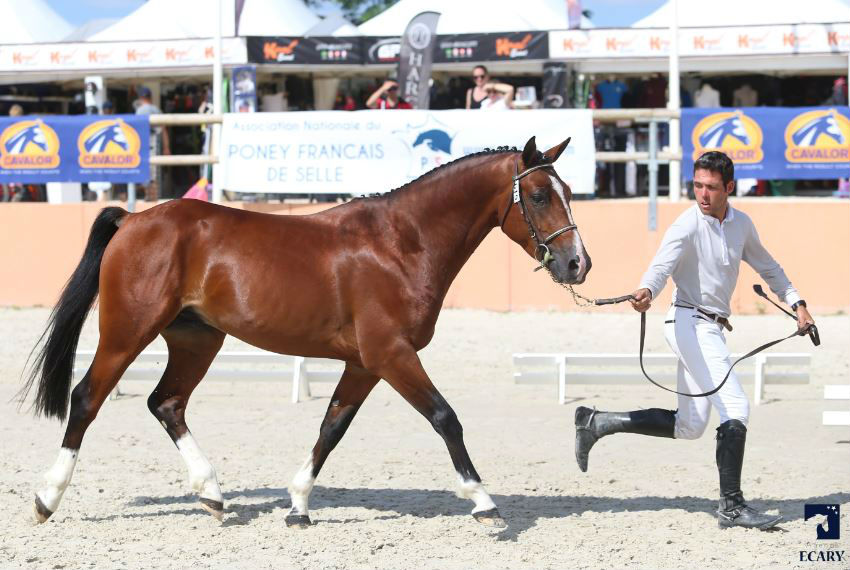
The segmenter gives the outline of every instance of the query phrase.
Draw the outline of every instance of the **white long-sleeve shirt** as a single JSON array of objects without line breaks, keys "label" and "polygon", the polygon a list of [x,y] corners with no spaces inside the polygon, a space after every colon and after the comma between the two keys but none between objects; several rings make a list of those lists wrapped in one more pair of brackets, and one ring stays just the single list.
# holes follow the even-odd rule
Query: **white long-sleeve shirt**
[{"label": "white long-sleeve shirt", "polygon": [[673,301],[699,307],[724,317],[729,317],[731,297],[736,284],[742,259],[758,272],[774,293],[789,305],[801,299],[783,270],[761,243],[754,224],[746,214],[728,206],[726,216],[722,223],[712,216],[702,214],[698,206],[694,205],[679,216],[666,232],[661,245],[638,287],[650,289],[654,300],[664,287],[668,278],[672,276],[675,286]]}]

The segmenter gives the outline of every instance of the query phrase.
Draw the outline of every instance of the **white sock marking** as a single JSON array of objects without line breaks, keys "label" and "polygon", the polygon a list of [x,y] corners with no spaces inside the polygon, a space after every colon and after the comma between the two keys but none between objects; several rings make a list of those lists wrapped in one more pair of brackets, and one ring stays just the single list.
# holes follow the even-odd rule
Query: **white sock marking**
[{"label": "white sock marking", "polygon": [[53,512],[57,510],[62,497],[71,480],[74,470],[77,458],[78,451],[62,447],[56,461],[49,471],[45,472],[44,479],[47,486],[37,493],[39,498],[46,508]]},{"label": "white sock marking", "polygon": [[186,433],[176,441],[177,447],[187,466],[191,488],[199,493],[200,497],[216,501],[223,502],[223,498],[214,468],[206,458],[190,433]]},{"label": "white sock marking", "polygon": [[476,504],[471,513],[495,509],[496,506],[480,482],[469,480],[464,480],[462,476],[458,474],[459,487],[458,494],[459,497],[472,500]]},{"label": "white sock marking", "polygon": [[314,484],[312,454],[311,454],[294,477],[289,487],[289,491],[292,502],[292,508],[289,514],[308,515],[308,498]]}]

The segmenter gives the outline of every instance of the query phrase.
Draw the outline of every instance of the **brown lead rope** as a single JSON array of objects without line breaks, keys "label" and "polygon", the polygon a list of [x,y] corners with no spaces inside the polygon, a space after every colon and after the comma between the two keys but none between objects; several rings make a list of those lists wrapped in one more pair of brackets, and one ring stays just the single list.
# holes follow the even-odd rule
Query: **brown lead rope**
[{"label": "brown lead rope", "polygon": [[[818,346],[820,341],[816,327],[812,325],[806,329],[796,331],[790,335],[764,344],[752,350],[735,361],[728,370],[724,378],[718,386],[711,390],[703,393],[695,394],[681,392],[666,387],[653,380],[645,370],[643,358],[646,328],[646,312],[641,312],[641,322],[639,359],[641,371],[647,380],[654,385],[666,391],[691,398],[706,397],[714,394],[720,390],[726,382],[735,366],[740,362],[795,336],[809,335],[814,345]],[[571,286],[567,286],[578,306],[598,306],[619,303],[634,299],[633,294],[614,298],[590,299],[575,292]],[[769,301],[773,303],[761,290],[760,286],[754,284],[754,290]],[[779,307],[784,312],[793,318],[797,317]]]}]

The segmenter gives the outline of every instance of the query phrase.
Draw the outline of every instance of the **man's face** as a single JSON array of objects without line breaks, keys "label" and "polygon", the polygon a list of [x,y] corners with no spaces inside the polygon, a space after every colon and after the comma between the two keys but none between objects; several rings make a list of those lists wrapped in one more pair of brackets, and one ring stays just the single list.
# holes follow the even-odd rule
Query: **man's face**
[{"label": "man's face", "polygon": [[720,220],[725,214],[728,196],[734,188],[734,182],[730,181],[728,185],[724,186],[721,174],[717,172],[701,169],[697,169],[694,174],[694,191],[696,200],[703,214],[712,216]]}]

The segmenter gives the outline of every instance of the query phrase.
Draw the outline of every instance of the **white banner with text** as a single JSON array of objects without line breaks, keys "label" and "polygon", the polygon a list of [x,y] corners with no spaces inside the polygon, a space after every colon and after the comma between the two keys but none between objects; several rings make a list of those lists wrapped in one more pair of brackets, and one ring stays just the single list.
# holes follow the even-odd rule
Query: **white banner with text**
[{"label": "white banner with text", "polygon": [[233,113],[224,115],[220,152],[225,190],[243,192],[319,194],[330,193],[362,195],[389,191],[415,179],[434,168],[470,154],[502,146],[522,148],[531,136],[536,136],[538,149],[544,151],[569,137],[573,140],[556,164],[558,173],[575,193],[593,193],[595,171],[595,148],[591,110],[535,110],[497,111],[461,110],[439,111],[412,110],[324,111],[276,113]]}]

